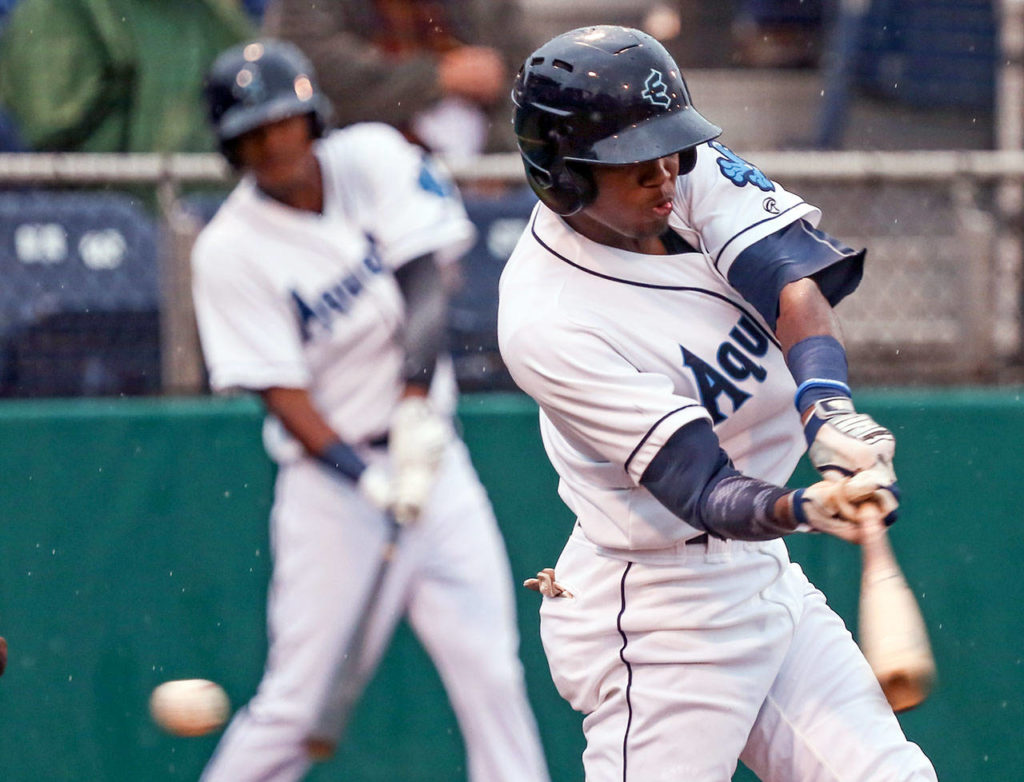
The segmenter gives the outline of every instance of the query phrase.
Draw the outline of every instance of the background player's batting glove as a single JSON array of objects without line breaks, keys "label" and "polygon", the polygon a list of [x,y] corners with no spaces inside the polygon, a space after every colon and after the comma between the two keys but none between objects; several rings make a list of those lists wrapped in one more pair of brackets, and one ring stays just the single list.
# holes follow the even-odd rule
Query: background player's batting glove
[{"label": "background player's batting glove", "polygon": [[369,464],[363,471],[357,481],[357,487],[362,495],[372,504],[380,510],[391,510],[394,500],[394,492],[391,479],[384,467],[378,464]]},{"label": "background player's batting glove", "polygon": [[798,531],[818,531],[828,533],[854,543],[860,543],[861,526],[858,517],[857,505],[869,501],[877,503],[885,516],[893,515],[898,505],[897,495],[888,483],[888,472],[883,466],[879,465],[870,469],[836,480],[825,480],[794,492],[790,496],[791,507]]},{"label": "background player's batting glove", "polygon": [[453,435],[451,424],[435,412],[427,399],[420,397],[406,397],[400,401],[392,417],[389,439],[389,449],[394,471],[394,496],[393,509],[396,520],[402,524],[414,521],[427,503],[445,450]]}]

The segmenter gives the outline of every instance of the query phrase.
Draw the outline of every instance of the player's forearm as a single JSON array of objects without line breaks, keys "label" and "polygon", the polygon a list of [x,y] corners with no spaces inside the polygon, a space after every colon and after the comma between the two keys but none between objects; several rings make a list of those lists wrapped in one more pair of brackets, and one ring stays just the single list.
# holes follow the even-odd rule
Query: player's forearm
[{"label": "player's forearm", "polygon": [[776,333],[784,354],[788,356],[792,347],[801,341],[812,336],[830,336],[842,343],[842,335],[840,323],[832,307],[813,280],[805,278],[790,283],[783,288],[779,300],[779,315],[776,326]]},{"label": "player's forearm", "polygon": [[276,387],[262,390],[260,394],[267,408],[302,445],[307,453],[350,480],[357,482],[366,470],[366,464],[351,447],[343,442],[316,409],[306,389]]},{"label": "player's forearm", "polygon": [[267,410],[274,415],[291,435],[313,456],[321,456],[331,444],[340,440],[339,436],[327,423],[315,407],[307,389],[275,387],[259,391]]},{"label": "player's forearm", "polygon": [[802,414],[818,400],[838,396],[849,396],[847,361],[838,320],[832,308],[813,281],[805,278],[785,287],[780,298],[780,315],[777,332],[789,368],[797,385],[795,404]]}]

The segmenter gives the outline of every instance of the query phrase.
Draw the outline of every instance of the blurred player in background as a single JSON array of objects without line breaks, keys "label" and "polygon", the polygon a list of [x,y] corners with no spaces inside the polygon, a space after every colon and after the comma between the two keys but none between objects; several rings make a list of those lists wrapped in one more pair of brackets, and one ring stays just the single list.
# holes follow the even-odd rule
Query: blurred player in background
[{"label": "blurred player in background", "polygon": [[[269,451],[279,464],[271,521],[274,564],[268,609],[270,647],[264,676],[253,700],[235,716],[202,778],[208,781],[299,780],[323,744],[311,745],[344,654],[363,646],[355,674],[361,688],[375,668],[399,619],[404,615],[431,657],[449,694],[465,740],[469,778],[475,782],[544,782],[548,774],[524,687],[509,566],[490,503],[452,426],[455,384],[444,350],[446,300],[440,270],[471,242],[474,233],[454,187],[427,155],[386,124],[362,124],[325,134],[328,106],[306,58],[291,44],[267,40],[230,49],[216,61],[207,82],[211,116],[224,154],[246,176],[198,238],[193,255],[194,295],[200,334],[213,388],[256,390],[270,412],[266,434]],[[388,527],[386,511],[405,524],[365,638],[352,638],[379,561]]]},{"label": "blurred player in background", "polygon": [[[832,306],[857,287],[864,255],[813,228],[821,214],[715,140],[721,131],[694,110],[678,67],[657,40],[621,26],[573,30],[545,44],[527,59],[513,87],[514,123],[528,179],[541,201],[501,277],[498,343],[513,377],[538,403],[544,447],[560,477],[559,494],[578,518],[554,572],[570,596],[544,596],[540,630],[554,681],[563,696],[585,716],[587,782],[678,780],[717,782],[730,779],[740,758],[763,780],[936,780],[932,766],[917,746],[907,741],[869,666],[838,616],[790,559],[782,536],[816,529],[857,543],[859,526],[855,502],[871,499],[891,513],[896,507],[893,435],[852,406],[845,354]],[[829,479],[795,491],[783,487],[809,442],[811,462]]]},{"label": "blurred player in background", "polygon": [[521,10],[517,0],[333,0],[314,4],[306,0],[271,0],[267,7],[263,28],[271,35],[294,42],[313,60],[324,90],[336,109],[340,125],[369,120],[386,122],[402,130],[407,136],[437,153],[471,156],[480,152],[511,151],[516,147],[508,123],[509,110],[508,81],[529,49],[522,35]]}]

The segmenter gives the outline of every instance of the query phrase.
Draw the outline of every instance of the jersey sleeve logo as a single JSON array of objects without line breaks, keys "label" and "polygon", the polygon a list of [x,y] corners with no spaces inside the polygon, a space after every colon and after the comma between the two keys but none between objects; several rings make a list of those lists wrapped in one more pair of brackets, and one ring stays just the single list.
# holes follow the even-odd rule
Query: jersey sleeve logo
[{"label": "jersey sleeve logo", "polygon": [[663,80],[663,74],[659,71],[652,68],[645,81],[641,97],[645,100],[656,106],[666,108],[670,106],[671,102],[667,86]]},{"label": "jersey sleeve logo", "polygon": [[757,168],[741,158],[718,141],[710,141],[709,145],[716,150],[723,156],[716,160],[724,176],[737,186],[742,187],[751,184],[766,192],[775,191],[775,185],[766,175]]},{"label": "jersey sleeve logo", "polygon": [[443,176],[433,169],[430,159],[424,155],[422,161],[418,181],[420,188],[427,192],[434,194],[442,198],[448,197],[453,191],[451,183]]}]

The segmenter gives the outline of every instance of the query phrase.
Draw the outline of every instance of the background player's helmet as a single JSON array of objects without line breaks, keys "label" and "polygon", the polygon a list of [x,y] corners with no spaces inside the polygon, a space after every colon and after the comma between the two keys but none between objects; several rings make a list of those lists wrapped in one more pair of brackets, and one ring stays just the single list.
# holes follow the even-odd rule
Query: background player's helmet
[{"label": "background player's helmet", "polygon": [[262,40],[239,45],[225,51],[216,59],[207,76],[204,87],[211,122],[223,152],[231,159],[231,142],[245,133],[262,125],[299,115],[310,115],[315,137],[322,134],[331,118],[329,102],[319,89],[312,64],[298,48],[286,41]]},{"label": "background player's helmet", "polygon": [[515,81],[512,94],[514,105],[513,126],[530,185],[541,200],[559,214],[570,215],[585,207],[597,196],[587,163],[619,165],[651,160],[682,151],[680,173],[687,173],[696,161],[695,147],[718,136],[722,130],[696,112],[679,68],[660,42],[638,30],[615,26],[596,26],[569,31],[549,41],[527,58]]}]

